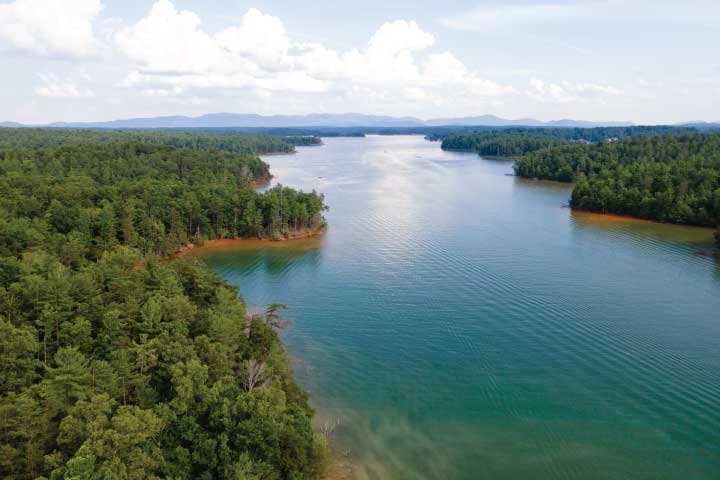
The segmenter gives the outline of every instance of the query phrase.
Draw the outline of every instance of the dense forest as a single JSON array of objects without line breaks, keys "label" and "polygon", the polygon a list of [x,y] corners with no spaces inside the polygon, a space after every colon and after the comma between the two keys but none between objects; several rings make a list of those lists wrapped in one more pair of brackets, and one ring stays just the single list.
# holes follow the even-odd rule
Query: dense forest
[{"label": "dense forest", "polygon": [[519,156],[542,149],[566,144],[579,143],[595,143],[610,140],[616,141],[631,137],[636,137],[652,135],[678,135],[687,134],[697,130],[691,128],[667,126],[633,126],[627,127],[567,128],[540,128],[518,127],[468,132],[454,133],[442,136],[437,135],[425,137],[431,140],[442,140],[442,149],[452,150],[471,151],[481,155],[498,156]]},{"label": "dense forest", "polygon": [[0,128],[0,149],[17,148],[39,148],[73,144],[128,143],[133,142],[201,150],[218,150],[237,153],[255,154],[276,153],[292,153],[295,146],[320,145],[322,140],[311,135],[275,136],[260,134],[250,134],[226,131],[142,130],[116,130],[44,128]]},{"label": "dense forest", "polygon": [[515,162],[515,171],[519,176],[568,182],[577,181],[571,200],[571,207],[593,211],[624,214],[663,222],[707,226],[717,226],[720,222],[720,135],[689,134],[678,136],[633,137],[622,141],[604,142],[587,145],[577,143],[536,151]]},{"label": "dense forest", "polygon": [[445,137],[442,141],[442,149],[451,150],[469,151],[488,156],[519,156],[532,151],[563,144],[565,140],[555,137],[529,132],[490,131],[492,132],[479,132],[460,134],[452,134]]},{"label": "dense forest", "polygon": [[253,155],[214,150],[196,150],[134,142],[57,141],[67,130],[45,140],[36,130],[41,148],[6,148],[0,151],[0,477],[8,479],[277,479],[309,479],[321,477],[328,455],[325,439],[311,429],[312,412],[303,391],[296,385],[278,334],[282,305],[271,305],[265,313],[249,316],[235,289],[201,266],[181,259],[169,261],[164,258],[185,243],[210,238],[242,236],[281,237],[299,229],[323,226],[323,196],[278,186],[260,194],[246,187],[268,175],[268,166]]},{"label": "dense forest", "polygon": [[[93,256],[97,250],[120,243],[138,248],[147,253],[167,254],[190,241],[200,241],[204,238],[259,237],[281,238],[301,229],[316,229],[322,226],[323,197],[313,192],[305,194],[280,185],[261,193],[245,187],[255,180],[268,178],[268,166],[255,156],[215,151],[199,151],[136,143],[123,144],[71,145],[47,149],[17,149],[0,151],[0,206],[2,210],[0,237],[0,252],[14,245],[11,255],[54,239],[54,234],[69,235]],[[98,232],[102,240],[102,245],[96,245]]]},{"label": "dense forest", "polygon": [[320,137],[312,135],[311,136],[299,135],[294,136],[286,136],[282,138],[284,142],[288,143],[294,146],[319,146],[323,144],[322,140]]}]

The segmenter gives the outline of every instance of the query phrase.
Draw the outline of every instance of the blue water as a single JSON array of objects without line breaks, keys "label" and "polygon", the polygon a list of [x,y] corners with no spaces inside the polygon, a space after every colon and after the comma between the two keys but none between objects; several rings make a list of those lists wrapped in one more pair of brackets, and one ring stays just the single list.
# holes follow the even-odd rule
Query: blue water
[{"label": "blue water", "polygon": [[512,162],[440,150],[439,144],[410,136],[325,139],[325,146],[301,148],[299,154],[267,157],[277,182],[298,188],[319,190],[326,195],[330,228],[322,239],[200,251],[205,262],[240,289],[249,306],[285,302],[293,325],[283,334],[301,383],[309,392],[318,413],[317,425],[328,427],[341,472],[367,479],[720,479],[720,268],[712,253],[711,231],[575,213],[563,206],[569,199],[570,186],[512,178]]}]

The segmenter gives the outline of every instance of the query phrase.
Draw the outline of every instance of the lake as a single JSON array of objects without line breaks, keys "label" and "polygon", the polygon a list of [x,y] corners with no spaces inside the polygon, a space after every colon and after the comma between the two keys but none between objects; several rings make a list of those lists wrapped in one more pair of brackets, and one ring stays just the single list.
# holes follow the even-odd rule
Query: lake
[{"label": "lake", "polygon": [[340,465],[351,464],[357,479],[720,479],[720,266],[713,256],[712,231],[575,212],[566,208],[571,186],[513,178],[511,161],[481,158],[474,154],[442,151],[438,144],[416,136],[324,139],[325,146],[299,148],[299,154],[267,157],[276,182],[325,193],[330,227],[322,238],[283,243],[245,244],[196,252],[210,267],[239,288],[249,306],[285,302],[292,325],[283,335],[301,384],[309,391],[319,424],[327,426]]}]

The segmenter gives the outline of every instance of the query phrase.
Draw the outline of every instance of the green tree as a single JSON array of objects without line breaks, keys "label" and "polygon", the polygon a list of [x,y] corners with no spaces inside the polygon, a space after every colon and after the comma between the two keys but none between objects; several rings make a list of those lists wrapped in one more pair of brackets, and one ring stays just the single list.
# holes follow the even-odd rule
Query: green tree
[{"label": "green tree", "polygon": [[0,391],[5,393],[16,392],[33,384],[38,375],[39,363],[36,358],[40,347],[37,338],[37,333],[32,327],[17,328],[0,316]]}]

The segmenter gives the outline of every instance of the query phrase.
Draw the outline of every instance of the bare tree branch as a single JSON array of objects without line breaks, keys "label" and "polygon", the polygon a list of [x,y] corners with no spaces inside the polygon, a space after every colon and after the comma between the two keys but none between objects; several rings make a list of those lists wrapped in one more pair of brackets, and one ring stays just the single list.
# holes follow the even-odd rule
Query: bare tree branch
[{"label": "bare tree branch", "polygon": [[248,392],[250,392],[266,383],[269,378],[266,365],[265,363],[259,362],[254,359],[250,359],[243,362],[239,372],[239,379],[244,389]]}]

